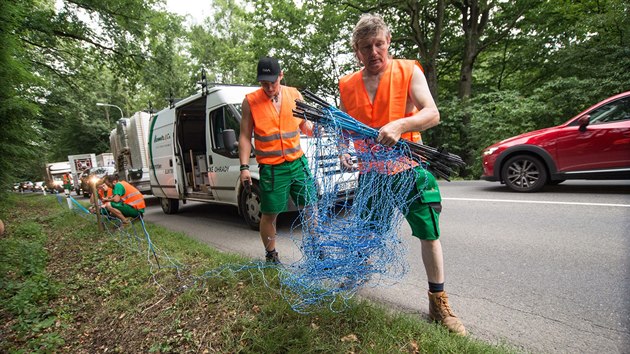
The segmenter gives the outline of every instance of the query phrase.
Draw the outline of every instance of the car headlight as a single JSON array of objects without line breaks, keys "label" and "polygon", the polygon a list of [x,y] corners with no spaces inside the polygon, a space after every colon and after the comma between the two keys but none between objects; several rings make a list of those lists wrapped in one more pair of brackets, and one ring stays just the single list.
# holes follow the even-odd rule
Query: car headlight
[{"label": "car headlight", "polygon": [[490,148],[489,148],[483,151],[483,155],[486,156],[493,154],[497,149],[498,151],[498,147],[492,147]]}]

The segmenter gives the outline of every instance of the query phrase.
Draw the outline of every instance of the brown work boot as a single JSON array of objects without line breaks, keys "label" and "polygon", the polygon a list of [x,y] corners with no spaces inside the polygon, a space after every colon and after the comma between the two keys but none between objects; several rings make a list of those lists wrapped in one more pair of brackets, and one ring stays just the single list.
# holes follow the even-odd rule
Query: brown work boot
[{"label": "brown work boot", "polygon": [[129,228],[131,226],[131,222],[127,219],[122,221],[118,227],[119,230],[123,230]]},{"label": "brown work boot", "polygon": [[275,249],[272,251],[267,251],[266,256],[266,262],[277,264],[279,264],[281,263],[278,255],[278,253]]},{"label": "brown work boot", "polygon": [[448,297],[445,291],[434,293],[428,292],[429,300],[429,317],[433,320],[439,323],[450,331],[461,336],[466,336],[467,334],[465,327],[458,317],[454,314],[448,302]]}]

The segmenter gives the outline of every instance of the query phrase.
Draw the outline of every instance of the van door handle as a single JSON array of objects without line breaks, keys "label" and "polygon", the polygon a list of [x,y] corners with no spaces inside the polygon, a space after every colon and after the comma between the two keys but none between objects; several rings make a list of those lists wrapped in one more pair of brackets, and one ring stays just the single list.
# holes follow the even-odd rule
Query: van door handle
[{"label": "van door handle", "polygon": [[212,165],[213,164],[213,160],[211,155],[208,156],[208,161],[209,165]]},{"label": "van door handle", "polygon": [[172,159],[169,159],[169,167],[173,167],[173,163]]}]

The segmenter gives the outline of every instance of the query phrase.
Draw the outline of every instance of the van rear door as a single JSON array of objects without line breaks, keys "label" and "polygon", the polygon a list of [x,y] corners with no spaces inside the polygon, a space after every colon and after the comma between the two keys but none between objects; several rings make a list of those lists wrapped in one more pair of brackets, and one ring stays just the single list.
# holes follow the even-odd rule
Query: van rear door
[{"label": "van rear door", "polygon": [[179,189],[176,183],[174,148],[174,117],[175,110],[168,108],[159,112],[151,119],[150,128],[149,142],[150,177],[152,194],[159,198],[179,199]]}]

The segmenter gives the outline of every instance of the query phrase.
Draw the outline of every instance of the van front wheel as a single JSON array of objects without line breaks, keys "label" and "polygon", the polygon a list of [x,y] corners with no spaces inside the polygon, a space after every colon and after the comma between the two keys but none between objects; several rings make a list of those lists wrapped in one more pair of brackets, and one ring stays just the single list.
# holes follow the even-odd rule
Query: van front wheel
[{"label": "van front wheel", "polygon": [[175,199],[163,198],[158,198],[163,211],[166,214],[174,214],[178,212],[179,204],[179,200]]},{"label": "van front wheel", "polygon": [[239,209],[248,226],[254,230],[259,230],[261,217],[262,213],[260,207],[260,191],[257,183],[255,181],[251,186],[249,194],[247,191],[243,190],[241,192],[239,200]]}]

